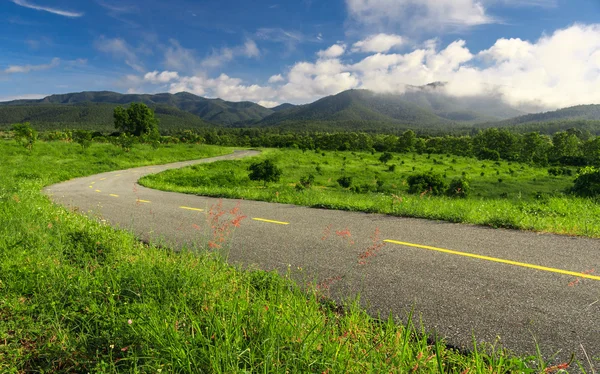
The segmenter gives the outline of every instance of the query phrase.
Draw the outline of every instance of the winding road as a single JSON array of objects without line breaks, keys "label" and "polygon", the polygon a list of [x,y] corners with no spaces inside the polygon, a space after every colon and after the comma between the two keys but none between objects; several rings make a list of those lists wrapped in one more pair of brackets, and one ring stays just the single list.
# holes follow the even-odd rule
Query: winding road
[{"label": "winding road", "polygon": [[205,245],[213,233],[207,218],[216,216],[209,211],[221,201],[225,219],[236,205],[245,217],[226,244],[230,262],[268,270],[289,271],[299,280],[322,282],[336,300],[359,293],[370,312],[386,316],[390,313],[404,320],[412,309],[421,316],[426,329],[446,338],[448,343],[459,348],[471,349],[474,335],[481,342],[500,342],[505,347],[519,354],[535,354],[537,342],[544,356],[558,362],[568,361],[573,352],[586,367],[589,359],[598,369],[600,356],[600,240],[517,231],[362,213],[318,209],[264,202],[210,198],[148,189],[136,184],[142,176],[194,164],[253,156],[257,151],[238,151],[233,154],[200,160],[111,172],[73,180],[48,187],[44,190],[55,202],[88,213],[117,227],[130,230],[143,239],[166,244],[176,247]]}]

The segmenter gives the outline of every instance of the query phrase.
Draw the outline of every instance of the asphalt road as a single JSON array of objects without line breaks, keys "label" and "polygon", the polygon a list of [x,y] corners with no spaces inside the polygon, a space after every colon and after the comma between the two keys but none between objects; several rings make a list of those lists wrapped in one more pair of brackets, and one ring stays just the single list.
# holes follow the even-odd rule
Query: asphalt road
[{"label": "asphalt road", "polygon": [[[519,354],[535,354],[536,340],[546,358],[554,356],[554,361],[567,361],[573,352],[584,363],[587,355],[598,370],[600,355],[600,240],[516,231],[372,214],[316,209],[273,203],[219,199],[152,190],[136,184],[141,176],[192,164],[252,156],[255,151],[240,151],[230,155],[201,160],[112,172],[77,179],[48,187],[45,191],[55,202],[79,209],[120,228],[130,229],[141,238],[175,246],[202,246],[214,239],[208,212],[221,201],[226,212],[238,205],[240,213],[247,216],[226,243],[230,262],[284,272],[290,270],[298,280],[324,282],[330,286],[331,297],[338,299],[359,293],[369,311],[386,316],[390,313],[404,320],[412,309],[421,316],[427,330],[436,332],[453,346],[470,349],[474,335],[478,341],[501,342],[503,346]],[[227,212],[220,220],[232,217]]]}]

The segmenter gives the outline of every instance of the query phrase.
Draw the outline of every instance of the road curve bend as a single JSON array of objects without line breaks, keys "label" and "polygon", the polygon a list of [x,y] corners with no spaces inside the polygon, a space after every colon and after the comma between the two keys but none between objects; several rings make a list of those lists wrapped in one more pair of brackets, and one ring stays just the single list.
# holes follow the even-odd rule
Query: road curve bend
[{"label": "road curve bend", "polygon": [[221,202],[224,212],[239,206],[239,214],[246,216],[227,243],[229,262],[284,272],[292,269],[297,279],[327,281],[333,298],[338,299],[359,293],[371,312],[397,316],[403,320],[413,308],[422,316],[426,329],[435,331],[453,346],[470,349],[474,335],[478,341],[495,342],[499,340],[503,346],[519,354],[536,354],[536,340],[546,358],[555,355],[555,361],[568,361],[573,352],[581,362],[600,357],[600,240],[518,231],[363,213],[318,209],[264,202],[212,198],[153,190],[136,184],[142,176],[188,165],[253,156],[258,151],[237,151],[230,155],[199,160],[110,172],[72,180],[47,187],[44,191],[54,202],[83,211],[107,221],[113,226],[130,230],[143,239],[163,242],[175,247],[205,245],[212,234],[208,218],[210,209]]}]

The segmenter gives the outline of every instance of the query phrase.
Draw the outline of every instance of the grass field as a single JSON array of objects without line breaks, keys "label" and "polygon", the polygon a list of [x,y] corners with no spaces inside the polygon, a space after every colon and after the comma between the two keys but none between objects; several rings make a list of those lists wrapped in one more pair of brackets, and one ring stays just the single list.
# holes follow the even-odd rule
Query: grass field
[{"label": "grass field", "polygon": [[355,372],[493,373],[542,372],[547,368],[540,358],[516,358],[501,350],[483,352],[477,348],[467,354],[462,354],[431,340],[417,327],[399,325],[390,319],[375,320],[354,304],[349,302],[344,313],[327,303],[318,289],[302,290],[286,277],[259,271],[243,271],[228,265],[215,253],[177,252],[140,243],[129,233],[117,230],[52,204],[40,191],[43,186],[70,178],[109,170],[228,153],[230,149],[181,145],[154,150],[138,144],[128,153],[106,144],[95,144],[85,153],[77,145],[62,143],[38,143],[31,153],[11,142],[0,141],[0,373],[95,373],[298,372],[336,373]]},{"label": "grass field", "polygon": [[[303,152],[295,150],[266,150],[260,158],[237,161],[227,161],[175,170],[145,177],[140,183],[151,188],[197,194],[278,202],[317,207],[382,213],[403,216],[468,223],[498,227],[594,237],[600,237],[600,206],[593,200],[574,197],[564,192],[573,185],[575,169],[564,169],[569,175],[550,176],[547,168],[538,168],[519,163],[484,161],[456,156],[432,155],[395,154],[394,159],[385,164],[379,161],[380,154],[349,152]],[[428,192],[408,194],[407,178],[412,175],[429,171],[439,174],[448,182],[455,178],[465,176],[469,178],[472,191],[468,198],[433,196]],[[273,160],[283,171],[280,181],[264,186],[262,182],[249,180],[247,168],[261,158]],[[299,190],[296,186],[302,178],[312,174],[314,178],[310,188]],[[352,177],[351,188],[342,188],[337,181],[342,176]]]}]

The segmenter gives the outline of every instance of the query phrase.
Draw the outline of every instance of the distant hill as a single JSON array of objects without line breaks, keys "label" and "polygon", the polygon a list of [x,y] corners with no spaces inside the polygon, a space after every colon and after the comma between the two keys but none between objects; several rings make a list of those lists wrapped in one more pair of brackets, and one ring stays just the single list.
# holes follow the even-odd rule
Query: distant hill
[{"label": "distant hill", "polygon": [[600,105],[580,105],[542,113],[529,114],[502,121],[487,124],[491,126],[500,127],[513,126],[525,124],[544,122],[548,122],[570,120],[589,120],[596,121],[600,120]]},{"label": "distant hill", "polygon": [[296,124],[300,125],[312,122],[323,122],[336,123],[343,127],[345,123],[363,123],[364,127],[371,123],[401,124],[428,127],[452,123],[450,120],[441,117],[412,103],[405,101],[398,95],[377,94],[367,90],[348,90],[336,95],[325,97],[311,104],[301,105],[278,111],[255,124],[259,126],[271,126]]},{"label": "distant hill", "polygon": [[408,86],[406,91],[401,97],[402,100],[407,101],[429,110],[441,117],[454,121],[478,123],[490,121],[507,119],[527,114],[525,112],[518,110],[503,102],[500,96],[489,95],[469,96],[461,97],[451,96],[445,93],[444,88],[446,84],[442,82],[436,82],[423,86]]},{"label": "distant hill", "polygon": [[[0,105],[0,129],[8,129],[13,123],[29,122],[39,130],[59,130],[76,128],[106,132],[114,131],[113,110],[119,104],[92,103],[88,102],[68,105],[41,103],[34,105],[13,104],[9,105]],[[161,130],[170,130],[200,128],[212,126],[197,116],[170,106],[161,104],[151,106],[155,111],[156,116],[159,120]]]},{"label": "distant hill", "polygon": [[293,108],[296,106],[296,105],[288,103],[285,103],[278,106],[272,108],[270,109],[274,112],[277,112],[288,109]]},{"label": "distant hill", "polygon": [[118,104],[123,105],[135,102],[141,102],[151,106],[169,106],[197,115],[205,121],[216,124],[231,125],[239,123],[258,121],[273,113],[273,111],[251,102],[230,102],[219,99],[208,99],[184,92],[175,94],[162,93],[153,95],[145,94],[123,94],[107,91],[99,91],[97,92],[85,92],[54,95],[38,100],[19,100],[0,104],[0,106],[61,104],[66,105],[90,103]]}]

